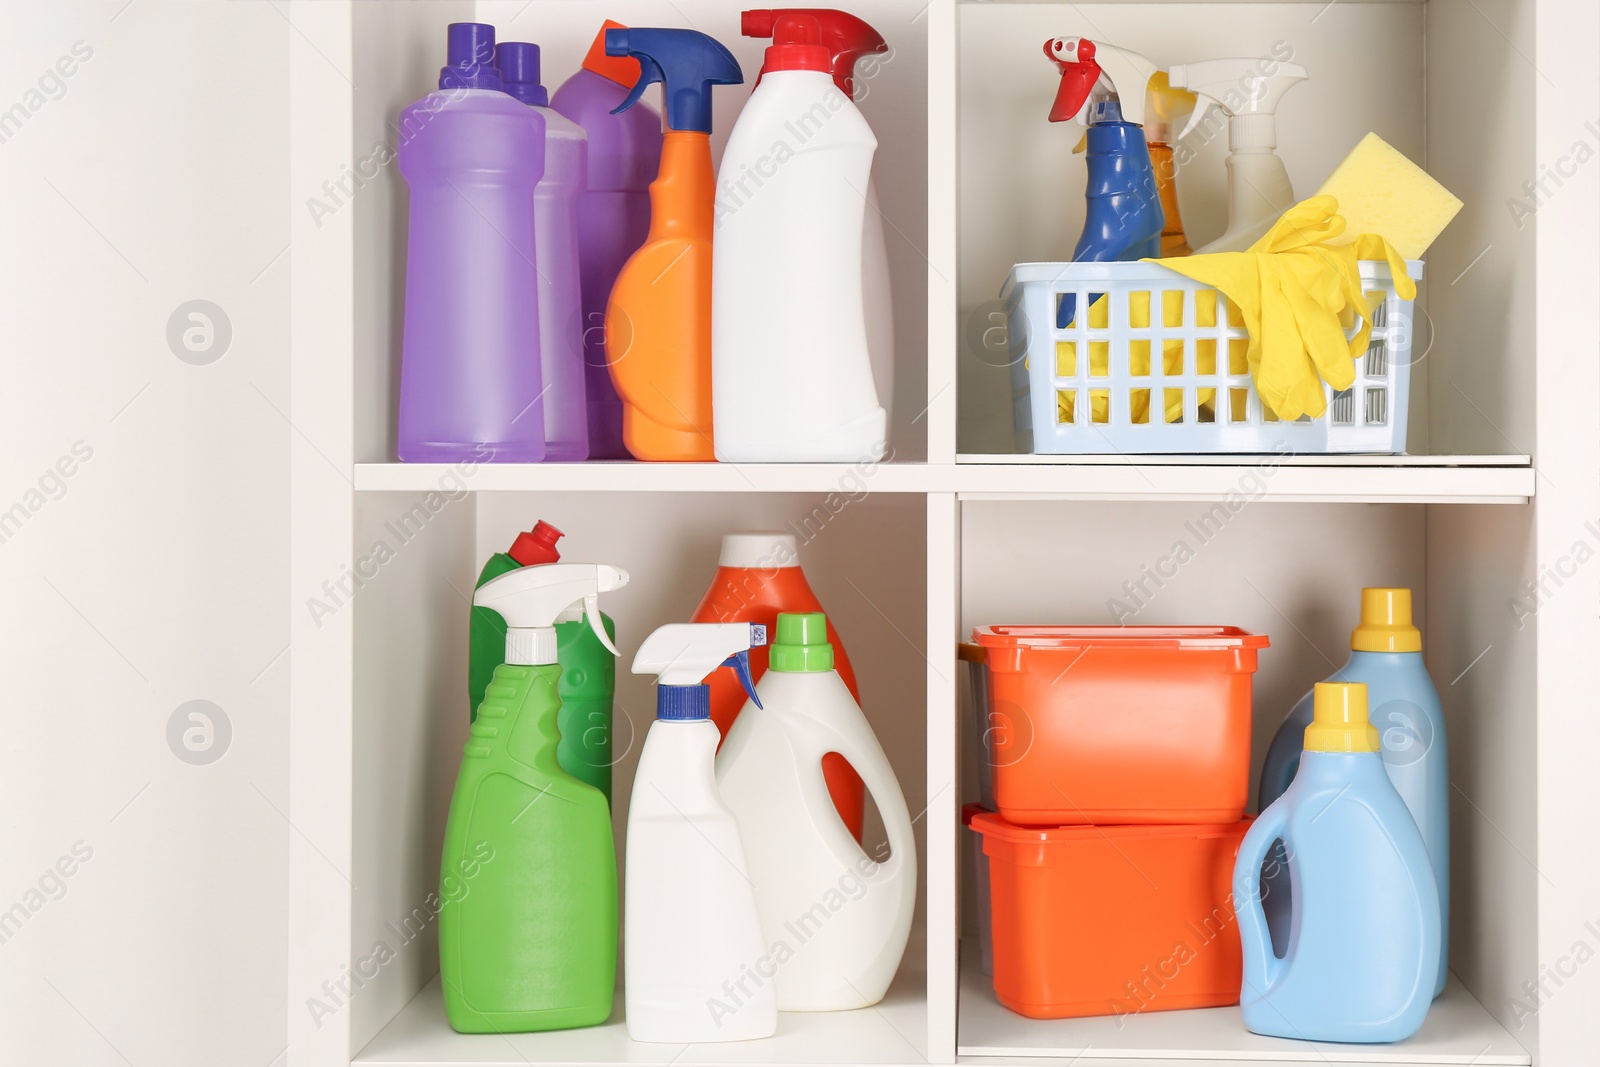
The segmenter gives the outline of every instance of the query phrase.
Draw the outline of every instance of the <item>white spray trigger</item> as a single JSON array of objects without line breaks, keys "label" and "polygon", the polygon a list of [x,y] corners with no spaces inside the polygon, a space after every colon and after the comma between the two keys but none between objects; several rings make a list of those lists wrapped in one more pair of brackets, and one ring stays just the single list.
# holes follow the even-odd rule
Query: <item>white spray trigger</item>
[{"label": "white spray trigger", "polygon": [[598,594],[587,594],[583,599],[584,616],[591,630],[603,646],[614,656],[621,655],[605,631],[598,603]]},{"label": "white spray trigger", "polygon": [[1204,93],[1195,91],[1197,102],[1191,113],[1188,121],[1182,130],[1177,136],[1176,140],[1181,141],[1200,124],[1209,114],[1212,108],[1221,108],[1220,102]]}]

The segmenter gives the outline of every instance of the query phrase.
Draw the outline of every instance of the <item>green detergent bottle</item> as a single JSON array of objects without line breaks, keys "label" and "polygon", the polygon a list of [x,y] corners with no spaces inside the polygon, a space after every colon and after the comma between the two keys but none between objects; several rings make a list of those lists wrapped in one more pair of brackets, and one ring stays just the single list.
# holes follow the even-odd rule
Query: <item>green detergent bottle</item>
[{"label": "green detergent bottle", "polygon": [[441,867],[440,968],[447,1019],[462,1033],[510,1033],[581,1027],[605,1022],[613,1004],[618,941],[618,895],[615,850],[609,806],[603,793],[560,768],[557,759],[560,666],[555,622],[569,607],[580,604],[597,640],[610,645],[599,623],[598,594],[625,586],[627,572],[607,565],[556,563],[517,568],[485,583],[474,594],[474,604],[494,609],[505,621],[505,662],[494,670],[466,744],[448,816]]},{"label": "green detergent bottle", "polygon": [[[562,703],[557,761],[564,771],[601,790],[609,802],[611,794],[612,729],[615,682],[615,656],[580,619],[581,609],[574,608],[557,620],[558,659],[562,669],[558,690]],[[469,706],[474,721],[495,668],[505,662],[505,622],[498,612],[486,607],[473,606],[469,634]],[[540,520],[531,531],[520,533],[508,552],[491,555],[479,576],[477,586],[521,567],[559,562],[560,556],[556,543],[563,533]],[[600,618],[610,641],[615,643],[614,621],[602,614]]]}]

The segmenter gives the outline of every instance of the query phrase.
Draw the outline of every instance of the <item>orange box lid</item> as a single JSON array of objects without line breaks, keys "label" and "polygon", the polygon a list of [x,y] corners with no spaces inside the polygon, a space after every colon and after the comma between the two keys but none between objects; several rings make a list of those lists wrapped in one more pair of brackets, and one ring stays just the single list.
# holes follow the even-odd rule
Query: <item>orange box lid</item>
[{"label": "orange box lid", "polygon": [[1128,649],[1214,650],[1241,648],[1258,649],[1270,646],[1268,637],[1231,626],[1125,626],[1103,625],[1000,625],[974,628],[973,641],[987,649],[1035,648],[1040,649]]},{"label": "orange box lid", "polygon": [[963,810],[963,820],[972,831],[1017,844],[1044,844],[1096,839],[1215,838],[1237,836],[1255,819],[1251,816],[1229,823],[1080,825],[1057,827],[1024,827],[1013,824],[998,814],[975,805],[968,805]]}]

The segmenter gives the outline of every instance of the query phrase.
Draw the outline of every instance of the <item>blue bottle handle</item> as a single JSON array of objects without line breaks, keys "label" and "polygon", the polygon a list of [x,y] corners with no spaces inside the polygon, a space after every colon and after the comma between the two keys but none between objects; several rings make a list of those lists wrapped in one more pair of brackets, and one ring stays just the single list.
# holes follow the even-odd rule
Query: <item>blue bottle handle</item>
[{"label": "blue bottle handle", "polygon": [[[1246,973],[1250,970],[1249,961],[1255,961],[1259,973],[1265,976],[1265,988],[1254,992],[1265,994],[1278,984],[1287,968],[1287,959],[1280,959],[1274,954],[1260,895],[1260,877],[1263,860],[1274,842],[1283,837],[1288,815],[1288,807],[1274,803],[1256,819],[1241,842],[1234,869],[1234,905],[1242,942],[1243,956],[1247,962]],[[1285,843],[1292,849],[1291,843],[1285,838]]]}]

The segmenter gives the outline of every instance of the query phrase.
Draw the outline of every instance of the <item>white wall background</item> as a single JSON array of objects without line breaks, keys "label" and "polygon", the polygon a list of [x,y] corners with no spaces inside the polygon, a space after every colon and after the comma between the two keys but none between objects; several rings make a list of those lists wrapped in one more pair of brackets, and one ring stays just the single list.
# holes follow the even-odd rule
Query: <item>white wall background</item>
[{"label": "white wall background", "polygon": [[[6,249],[0,307],[6,331],[6,386],[0,390],[0,511],[21,503],[0,544],[0,668],[7,755],[0,778],[0,912],[0,986],[7,1062],[37,1064],[272,1064],[285,1046],[286,714],[287,421],[287,62],[291,31],[280,4],[99,1],[7,4],[0,11],[0,188]],[[223,309],[232,338],[180,361],[167,342],[168,320],[181,304],[201,298]],[[168,719],[192,699],[215,703],[232,730],[212,734],[209,764],[184,763],[168,745]],[[76,448],[82,460],[59,482],[46,473]]]}]

